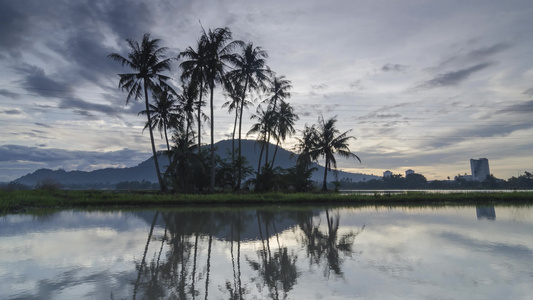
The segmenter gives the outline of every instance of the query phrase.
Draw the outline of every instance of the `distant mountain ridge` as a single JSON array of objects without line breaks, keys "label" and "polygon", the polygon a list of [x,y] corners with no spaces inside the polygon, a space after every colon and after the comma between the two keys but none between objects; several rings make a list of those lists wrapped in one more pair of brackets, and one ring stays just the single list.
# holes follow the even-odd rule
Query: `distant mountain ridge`
[{"label": "distant mountain ridge", "polygon": [[[108,184],[112,185],[120,182],[129,181],[142,181],[157,182],[157,178],[152,156],[135,167],[121,168],[108,168],[91,171],[69,171],[61,170],[40,169],[34,172],[23,176],[14,181],[32,187],[45,179],[52,179],[64,185]],[[257,170],[258,161],[261,147],[259,143],[254,140],[242,140],[242,154],[248,161],[254,170]],[[276,156],[275,167],[289,168],[295,165],[296,158],[296,154],[280,147],[277,152]],[[377,176],[339,171],[338,176],[339,180],[345,178],[355,182],[382,178]],[[222,140],[215,144],[217,154],[223,157],[231,156],[232,140]],[[318,170],[313,173],[312,180],[320,182],[323,177],[324,168],[315,164]],[[168,167],[168,159],[166,155],[158,155],[161,169]],[[270,144],[269,157],[272,157],[275,150],[275,145]],[[335,179],[331,175],[327,175],[330,181]],[[237,147],[237,141],[235,141],[235,147]]]}]

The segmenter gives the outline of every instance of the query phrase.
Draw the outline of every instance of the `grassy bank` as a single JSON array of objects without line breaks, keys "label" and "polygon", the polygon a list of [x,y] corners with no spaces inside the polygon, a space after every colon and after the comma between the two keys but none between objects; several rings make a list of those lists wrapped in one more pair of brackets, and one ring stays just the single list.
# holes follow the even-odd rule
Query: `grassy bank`
[{"label": "grassy bank", "polygon": [[359,205],[438,205],[461,204],[466,205],[495,204],[499,205],[512,204],[533,204],[533,191],[506,193],[502,192],[484,193],[479,192],[467,193],[432,194],[420,192],[414,192],[403,194],[374,195],[324,193],[280,193],[258,194],[237,194],[225,193],[200,195],[196,194],[161,194],[149,192],[86,191],[71,191],[57,190],[53,191],[41,190],[30,190],[28,191],[0,191],[0,213],[8,213],[21,212],[34,208],[64,208],[87,207],[140,206],[166,206],[189,205],[252,205],[275,204],[317,204],[321,205],[334,204]]}]

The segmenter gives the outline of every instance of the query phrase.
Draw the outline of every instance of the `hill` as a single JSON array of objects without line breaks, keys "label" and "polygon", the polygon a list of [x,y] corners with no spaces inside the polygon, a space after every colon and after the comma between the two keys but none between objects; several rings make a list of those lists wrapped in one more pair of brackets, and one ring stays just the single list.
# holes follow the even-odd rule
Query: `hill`
[{"label": "hill", "polygon": [[[108,168],[91,171],[73,171],[41,169],[16,179],[15,182],[30,186],[34,186],[45,179],[52,179],[64,185],[79,185],[102,184],[113,185],[120,182],[129,181],[142,181],[157,182],[153,158],[151,157],[135,167],[123,168]],[[246,157],[253,169],[256,171],[260,152],[260,146],[255,140],[242,140],[242,155]],[[279,166],[283,168],[289,168],[295,165],[296,155],[292,152],[280,147],[277,152],[275,166]],[[354,182],[381,178],[377,176],[355,173],[351,173],[339,171],[338,178],[341,179],[346,178]],[[232,140],[224,140],[216,143],[216,153],[222,157],[226,157],[231,154]],[[322,179],[324,167],[315,165],[319,169],[313,173],[312,180],[320,182]],[[161,168],[165,168],[168,164],[167,156],[159,155],[159,160]],[[272,156],[276,145],[270,144],[269,156]],[[328,178],[333,179],[329,174]]]}]

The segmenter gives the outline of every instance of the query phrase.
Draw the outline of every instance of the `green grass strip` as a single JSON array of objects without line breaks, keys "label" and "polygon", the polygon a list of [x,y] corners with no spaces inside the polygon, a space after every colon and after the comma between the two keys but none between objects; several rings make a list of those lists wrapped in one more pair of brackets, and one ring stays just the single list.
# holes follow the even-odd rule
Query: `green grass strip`
[{"label": "green grass strip", "polygon": [[163,194],[152,192],[89,191],[56,190],[30,190],[26,191],[0,191],[0,214],[21,212],[35,208],[56,208],[132,206],[225,205],[257,205],[272,204],[327,205],[331,204],[342,205],[448,205],[452,204],[473,205],[490,204],[494,205],[533,204],[533,191],[522,192],[479,192],[435,193],[411,192],[400,194],[362,194],[316,193],[291,193],[243,194],[225,193],[203,194]]}]

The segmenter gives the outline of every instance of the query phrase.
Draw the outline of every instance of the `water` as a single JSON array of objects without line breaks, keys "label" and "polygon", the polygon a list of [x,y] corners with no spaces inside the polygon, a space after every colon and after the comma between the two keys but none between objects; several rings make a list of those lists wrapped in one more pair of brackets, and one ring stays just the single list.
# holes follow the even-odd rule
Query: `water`
[{"label": "water", "polygon": [[326,209],[273,207],[268,209],[230,209],[200,210],[191,208],[131,211],[59,211],[43,215],[10,215],[0,218],[0,299],[297,299],[530,299],[533,289],[533,207],[435,207],[413,208],[398,207],[330,208]]}]

